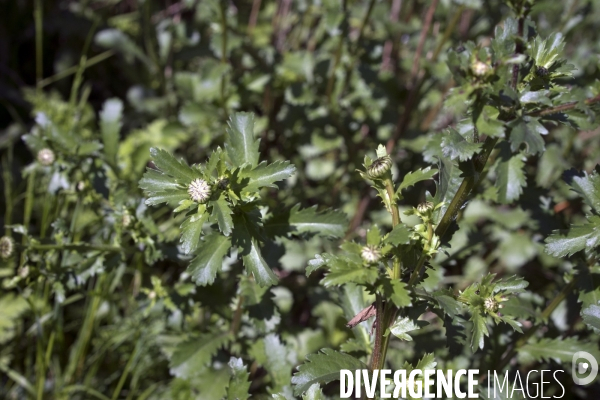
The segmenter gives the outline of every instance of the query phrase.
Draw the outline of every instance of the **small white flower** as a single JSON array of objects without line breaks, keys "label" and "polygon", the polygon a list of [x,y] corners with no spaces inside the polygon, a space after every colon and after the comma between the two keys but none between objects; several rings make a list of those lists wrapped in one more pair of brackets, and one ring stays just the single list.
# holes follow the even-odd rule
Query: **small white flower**
[{"label": "small white flower", "polygon": [[127,210],[122,214],[121,222],[123,227],[127,228],[131,223],[132,221],[132,217]]},{"label": "small white flower", "polygon": [[381,257],[381,254],[377,247],[372,245],[367,245],[362,248],[361,252],[361,256],[364,261],[370,264],[375,263],[379,261]]},{"label": "small white flower", "polygon": [[25,279],[29,274],[29,266],[27,265],[25,265],[18,270],[18,275],[23,279]]},{"label": "small white flower", "polygon": [[205,180],[201,179],[195,179],[189,184],[188,191],[189,194],[192,199],[193,200],[199,203],[206,203],[210,197],[212,193],[211,187],[209,185]]},{"label": "small white flower", "polygon": [[480,61],[475,61],[471,66],[472,71],[474,75],[480,77],[485,75],[490,71],[490,67],[489,65],[485,63]]},{"label": "small white flower", "polygon": [[8,236],[2,236],[0,239],[0,257],[4,259],[8,258],[13,254],[14,250],[14,242],[12,238]]},{"label": "small white flower", "polygon": [[484,302],[484,306],[487,312],[497,312],[499,308],[499,304],[498,303],[493,297],[488,297]]},{"label": "small white flower", "polygon": [[49,148],[45,148],[40,150],[37,154],[37,159],[40,164],[44,166],[48,166],[52,164],[55,160],[55,156],[54,152],[50,149]]}]

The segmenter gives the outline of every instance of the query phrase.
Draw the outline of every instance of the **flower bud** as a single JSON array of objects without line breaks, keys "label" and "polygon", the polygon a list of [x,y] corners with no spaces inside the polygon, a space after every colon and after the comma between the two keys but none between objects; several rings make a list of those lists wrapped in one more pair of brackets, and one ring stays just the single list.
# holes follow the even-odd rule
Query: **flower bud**
[{"label": "flower bud", "polygon": [[126,211],[122,214],[121,221],[122,225],[125,229],[126,228],[131,224],[132,218],[128,211]]},{"label": "flower bud", "polygon": [[433,210],[434,206],[432,202],[426,202],[419,204],[417,207],[417,211],[422,214],[426,213],[429,211]]},{"label": "flower bud", "polygon": [[212,193],[211,187],[209,185],[205,180],[201,179],[194,179],[189,185],[188,189],[188,193],[193,200],[201,204],[206,203],[210,197]]},{"label": "flower bud", "polygon": [[482,77],[488,74],[491,68],[488,64],[481,61],[476,61],[471,64],[471,69],[473,74],[478,77]]},{"label": "flower bud", "polygon": [[55,155],[53,151],[48,148],[44,148],[37,152],[37,160],[40,164],[44,166],[48,166],[52,164],[55,160]]},{"label": "flower bud", "polygon": [[367,245],[362,248],[361,252],[361,256],[363,260],[367,263],[372,264],[378,262],[381,258],[381,254],[379,250],[376,246],[371,245]]},{"label": "flower bud", "polygon": [[8,236],[2,236],[0,239],[0,256],[3,260],[8,258],[13,254],[14,250],[14,242],[12,238]]},{"label": "flower bud", "polygon": [[542,66],[540,66],[535,69],[535,74],[540,77],[544,77],[548,75],[549,73],[548,69]]},{"label": "flower bud", "polygon": [[484,302],[484,306],[487,312],[497,312],[499,308],[499,304],[498,303],[493,297],[488,297]]},{"label": "flower bud", "polygon": [[19,277],[20,277],[23,279],[27,278],[27,277],[29,274],[29,266],[27,265],[22,266],[24,267],[19,268],[18,273]]},{"label": "flower bud", "polygon": [[392,164],[392,160],[390,156],[386,155],[375,160],[373,162],[367,169],[367,174],[369,177],[374,179],[382,177],[385,174],[391,169]]},{"label": "flower bud", "polygon": [[225,178],[227,177],[223,177],[219,179],[217,183],[218,188],[222,190],[226,190],[228,187],[229,183],[229,179]]}]

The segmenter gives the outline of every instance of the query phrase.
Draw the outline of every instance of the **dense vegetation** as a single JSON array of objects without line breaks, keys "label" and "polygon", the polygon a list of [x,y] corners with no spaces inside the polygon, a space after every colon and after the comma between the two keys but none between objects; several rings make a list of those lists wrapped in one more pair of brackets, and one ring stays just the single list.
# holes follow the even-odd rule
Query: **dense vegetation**
[{"label": "dense vegetation", "polygon": [[[228,1],[0,0],[0,108],[3,233],[0,243],[0,398],[50,399],[323,399],[339,397],[339,369],[479,369],[482,382],[488,370],[509,371],[511,390],[518,372],[563,370],[565,398],[598,399],[600,384],[577,386],[570,377],[573,354],[584,350],[600,360],[600,266],[597,261],[600,239],[600,123],[600,0],[507,0],[278,0]],[[562,388],[552,379],[542,395],[560,396]],[[516,390],[511,398],[535,397],[532,392]],[[481,397],[495,398],[482,383]]]}]

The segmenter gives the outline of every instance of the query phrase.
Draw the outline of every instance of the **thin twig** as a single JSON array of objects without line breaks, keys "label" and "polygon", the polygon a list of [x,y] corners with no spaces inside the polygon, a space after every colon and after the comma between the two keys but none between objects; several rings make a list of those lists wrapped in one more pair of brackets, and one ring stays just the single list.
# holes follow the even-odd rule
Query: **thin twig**
[{"label": "thin twig", "polygon": [[[540,110],[527,114],[527,115],[535,117],[549,115],[558,113],[570,110],[575,108],[580,102],[574,101],[576,102],[571,102],[555,106]],[[595,103],[600,102],[600,95],[595,96],[595,97],[584,100],[585,105],[591,105]]]},{"label": "thin twig", "polygon": [[[392,53],[394,46],[394,42],[395,40],[389,39],[385,42],[382,57],[382,64],[381,68],[385,71],[392,69]],[[393,0],[390,13],[390,17],[389,19],[392,24],[398,23],[400,10],[402,6],[402,0]]]},{"label": "thin twig", "polygon": [[434,13],[438,3],[438,0],[432,0],[429,8],[426,14],[416,51],[414,58],[412,67],[411,72],[411,80],[409,80],[409,84],[410,83],[414,82],[414,78],[417,76],[421,57],[423,50],[426,38],[432,23]]},{"label": "thin twig", "polygon": [[252,35],[253,30],[256,25],[258,17],[258,13],[260,9],[261,4],[261,0],[253,0],[253,2],[251,12],[249,18],[247,30],[247,35]]}]

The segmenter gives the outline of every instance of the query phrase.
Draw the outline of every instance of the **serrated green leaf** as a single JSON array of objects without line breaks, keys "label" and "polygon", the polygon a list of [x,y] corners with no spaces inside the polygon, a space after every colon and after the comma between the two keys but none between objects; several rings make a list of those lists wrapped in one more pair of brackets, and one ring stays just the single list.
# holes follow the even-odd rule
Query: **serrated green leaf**
[{"label": "serrated green leaf", "polygon": [[395,226],[385,239],[383,243],[390,244],[396,246],[410,243],[410,239],[411,233],[407,226],[403,224],[400,224]]},{"label": "serrated green leaf", "polygon": [[211,217],[218,222],[219,229],[225,236],[229,236],[231,234],[233,227],[232,211],[226,199],[222,196],[215,201],[212,201],[209,203],[212,207],[212,212]]},{"label": "serrated green leaf", "polygon": [[433,199],[435,206],[441,203],[445,204],[441,207],[434,212],[435,222],[437,224],[445,213],[449,206],[463,180],[461,171],[457,163],[447,158],[440,157],[440,164],[438,182],[436,182],[436,192]]},{"label": "serrated green leaf", "polygon": [[148,194],[152,194],[156,193],[167,192],[171,190],[176,190],[181,191],[183,190],[181,186],[169,176],[161,173],[159,171],[151,169],[147,169],[143,176],[139,182],[139,187],[144,190]]},{"label": "serrated green leaf", "polygon": [[203,213],[199,215],[197,214],[185,220],[181,226],[182,232],[180,240],[182,249],[185,255],[195,251],[198,247],[200,243],[200,237],[202,233],[202,228],[204,224],[208,217],[207,213]]},{"label": "serrated green leaf", "polygon": [[389,329],[392,334],[402,340],[411,341],[413,340],[411,336],[406,333],[408,332],[420,329],[420,326],[414,321],[407,317],[399,317]]},{"label": "serrated green leaf", "polygon": [[123,104],[121,100],[115,98],[106,100],[100,113],[100,128],[103,144],[103,148],[105,156],[109,164],[114,167],[117,165],[117,154],[119,142],[119,135],[122,124],[122,120]]},{"label": "serrated green leaf", "polygon": [[191,275],[191,279],[198,285],[204,286],[213,283],[217,273],[222,267],[222,262],[224,257],[231,247],[231,242],[229,238],[219,234],[212,234],[205,237],[200,246],[200,250],[194,259],[190,263],[186,271]]},{"label": "serrated green leaf", "polygon": [[584,322],[591,328],[597,330],[595,331],[600,331],[600,305],[590,305],[590,306],[583,308],[581,312],[582,318]]},{"label": "serrated green leaf", "polygon": [[498,201],[503,204],[507,204],[519,199],[526,184],[523,156],[518,153],[513,155],[507,144],[503,143],[500,152],[497,163],[497,178],[495,184],[498,195]]},{"label": "serrated green leaf", "polygon": [[231,340],[231,336],[220,332],[203,334],[198,337],[187,340],[177,345],[170,360],[170,373],[175,376],[181,378],[190,378],[201,372],[210,362],[212,357],[217,351],[221,347]]},{"label": "serrated green leaf", "polygon": [[547,253],[556,257],[564,257],[572,255],[587,248],[592,249],[598,246],[600,239],[600,233],[599,229],[600,223],[600,217],[595,215],[588,218],[590,223],[583,225],[574,225],[568,230],[564,230],[554,231],[546,240],[545,249]]},{"label": "serrated green leaf", "polygon": [[581,265],[577,265],[577,269],[580,276],[577,282],[579,295],[578,300],[582,303],[582,307],[585,308],[591,305],[596,305],[600,304],[600,274],[594,273],[586,266]]},{"label": "serrated green leaf", "polygon": [[322,237],[327,237],[338,238],[343,236],[347,228],[347,219],[345,214],[339,211],[333,210],[326,210],[318,213],[316,206],[300,210],[299,203],[285,212],[276,214],[265,223],[265,229],[271,236],[286,236],[290,234],[301,234],[316,235]]},{"label": "serrated green leaf", "polygon": [[238,112],[233,114],[229,117],[227,132],[228,134],[225,146],[231,162],[234,166],[238,167],[244,164],[249,164],[252,168],[258,164],[259,156],[259,140],[254,139],[254,114]]},{"label": "serrated green leaf", "polygon": [[465,161],[471,159],[475,153],[476,153],[481,149],[482,143],[473,143],[469,142],[454,129],[449,129],[446,134],[444,134],[442,141],[442,152],[445,157],[449,157],[451,160],[458,159],[461,161]]},{"label": "serrated green leaf", "polygon": [[321,254],[316,254],[314,259],[309,260],[305,273],[307,277],[313,272],[318,269],[324,266],[326,266],[326,261]]},{"label": "serrated green leaf", "polygon": [[511,316],[505,315],[501,315],[500,314],[499,319],[505,323],[506,323],[512,327],[514,331],[521,333],[523,333],[523,332],[521,328],[521,324],[517,321]]},{"label": "serrated green leaf", "polygon": [[573,173],[571,178],[568,182],[572,189],[577,192],[590,207],[597,212],[600,212],[600,175],[597,171],[593,171],[591,175],[584,171],[583,176],[579,176]]},{"label": "serrated green leaf", "polygon": [[437,362],[435,361],[435,357],[433,353],[426,353],[417,363],[417,364],[414,369],[419,369],[423,371],[431,369],[435,369]]},{"label": "serrated green leaf", "polygon": [[512,128],[510,138],[511,150],[516,153],[520,148],[522,144],[525,144],[525,152],[529,154],[535,154],[543,152],[545,147],[544,141],[541,135],[546,135],[548,131],[537,119],[529,117],[524,117],[526,118],[514,120],[508,124]]},{"label": "serrated green leaf", "polygon": [[182,183],[187,185],[193,180],[200,176],[182,160],[178,160],[168,152],[157,148],[151,148],[150,153],[152,157],[152,160],[155,165],[160,171],[177,179]]},{"label": "serrated green leaf", "polygon": [[179,191],[157,193],[146,199],[145,204],[149,206],[152,206],[164,203],[174,207],[178,205],[181,202],[189,199],[189,195],[187,191],[181,190],[177,190]]},{"label": "serrated green leaf", "polygon": [[499,114],[499,110],[491,106],[487,105],[483,107],[483,108],[476,122],[476,126],[478,131],[480,135],[484,135],[492,137],[497,137],[501,138],[504,137],[505,130],[504,123],[498,118]]},{"label": "serrated green leaf", "polygon": [[248,382],[249,374],[241,358],[231,357],[228,365],[230,369],[230,378],[227,390],[227,400],[246,400],[250,397],[248,393],[251,382]]},{"label": "serrated green leaf", "polygon": [[273,183],[289,178],[295,171],[295,167],[288,161],[278,161],[268,164],[264,161],[253,169],[245,168],[240,171],[239,177],[242,181],[243,186],[242,190],[246,192],[253,192],[258,190],[263,187],[278,187]]},{"label": "serrated green leaf", "polygon": [[7,294],[0,298],[0,345],[11,339],[14,334],[14,328],[20,315],[24,313],[29,307],[29,305],[25,298],[11,294]]},{"label": "serrated green leaf", "polygon": [[499,292],[504,290],[510,292],[512,294],[519,292],[526,288],[529,284],[524,278],[514,275],[508,278],[504,278],[495,282],[494,283],[493,293]]},{"label": "serrated green leaf", "polygon": [[412,302],[410,295],[406,287],[406,283],[399,280],[393,280],[386,277],[382,279],[381,283],[379,288],[383,295],[385,299],[390,299],[396,306],[400,308],[410,306]]},{"label": "serrated green leaf", "polygon": [[427,180],[432,179],[434,175],[438,173],[438,170],[430,167],[425,168],[410,172],[405,175],[397,190],[396,189],[396,194],[401,196],[401,191],[410,187],[414,185],[419,182]]},{"label": "serrated green leaf", "polygon": [[294,394],[298,396],[305,392],[315,383],[328,383],[339,378],[339,371],[343,369],[353,370],[362,369],[369,369],[364,363],[350,355],[326,348],[321,350],[322,353],[309,354],[306,358],[308,361],[298,367],[298,372],[292,377],[292,383],[294,386]]},{"label": "serrated green leaf", "polygon": [[274,384],[271,389],[274,391],[279,391],[285,386],[290,384],[291,374],[292,369],[297,360],[296,361],[295,353],[284,344],[276,334],[269,334],[264,339],[264,344],[266,361],[264,365],[271,375],[273,379]]},{"label": "serrated green leaf", "polygon": [[248,272],[252,273],[257,283],[262,286],[268,286],[275,285],[278,279],[266,262],[262,256],[257,237],[255,237],[255,229],[252,225],[250,218],[247,214],[234,215],[234,223],[235,227],[233,237],[233,241],[234,245],[238,246],[243,263]]},{"label": "serrated green leaf", "polygon": [[376,225],[373,225],[367,232],[366,238],[367,244],[367,245],[378,246],[380,243],[381,239],[381,235],[379,229]]},{"label": "serrated green leaf", "polygon": [[478,348],[483,349],[484,347],[484,336],[489,336],[489,334],[486,321],[486,317],[480,314],[478,310],[474,309],[470,320],[473,323],[471,341],[471,349],[474,353]]},{"label": "serrated green leaf", "polygon": [[453,318],[460,313],[463,309],[462,304],[456,300],[453,296],[447,294],[441,291],[431,293],[431,295],[437,302],[439,306],[444,312],[446,314]]},{"label": "serrated green leaf", "polygon": [[526,344],[517,349],[520,358],[523,357],[538,360],[536,361],[553,360],[557,362],[571,363],[573,358],[574,354],[580,351],[585,351],[593,355],[596,359],[600,359],[600,353],[596,344],[581,341],[576,338],[570,337],[565,338],[543,338],[536,342]]},{"label": "serrated green leaf", "polygon": [[377,269],[366,266],[349,259],[328,254],[322,255],[329,270],[328,272],[322,281],[322,284],[327,287],[332,286],[337,286],[352,282],[360,284],[370,283],[374,283],[379,274]]},{"label": "serrated green leaf", "polygon": [[310,386],[310,387],[303,396],[302,399],[305,400],[326,400],[326,399],[321,390],[319,384],[316,383]]}]

